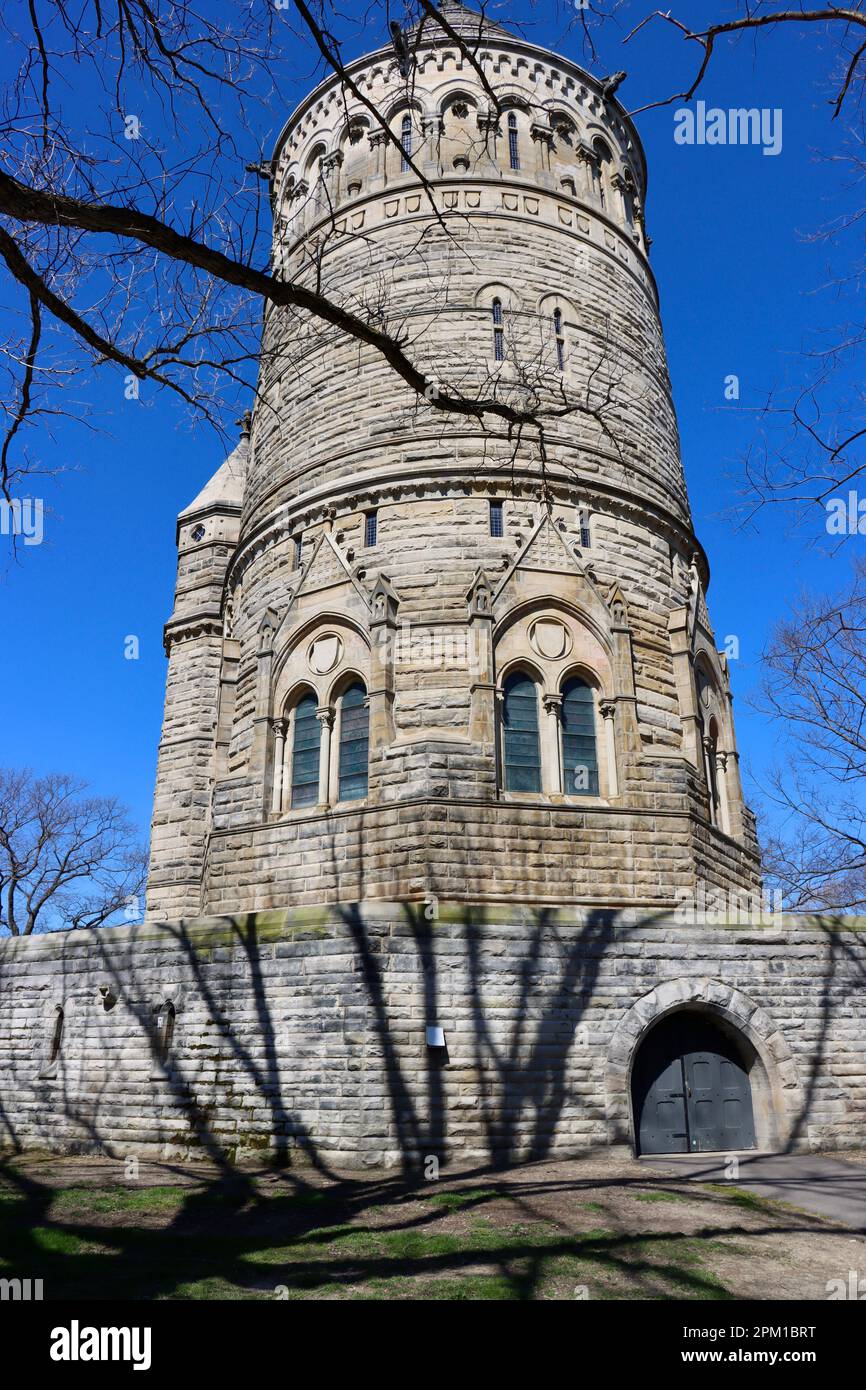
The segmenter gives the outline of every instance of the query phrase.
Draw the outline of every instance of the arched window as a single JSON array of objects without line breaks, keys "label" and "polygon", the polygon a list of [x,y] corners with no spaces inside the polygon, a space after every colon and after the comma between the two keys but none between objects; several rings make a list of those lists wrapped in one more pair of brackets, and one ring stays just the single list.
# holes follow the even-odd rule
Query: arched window
[{"label": "arched window", "polygon": [[561,721],[562,737],[563,789],[566,795],[599,795],[599,781],[595,721],[595,704],[593,690],[585,681],[575,677],[568,680],[562,687]]},{"label": "arched window", "polygon": [[509,160],[511,169],[516,170],[520,170],[520,163],[518,137],[517,122],[516,114],[513,111],[509,113],[507,121],[509,154]]},{"label": "arched window", "polygon": [[504,360],[504,335],[502,305],[500,298],[493,299],[492,310],[494,349],[494,358],[498,361]]},{"label": "arched window", "polygon": [[518,672],[509,677],[505,685],[502,716],[504,785],[507,791],[541,792],[541,764],[539,739],[537,690],[535,681],[523,672]]},{"label": "arched window", "polygon": [[302,698],[296,706],[293,715],[291,779],[291,808],[317,804],[318,800],[320,736],[320,727],[316,716],[317,698],[311,694]]},{"label": "arched window", "polygon": [[557,363],[558,369],[563,372],[565,363],[565,343],[564,338],[562,312],[558,307],[554,309],[553,318]]},{"label": "arched window", "polygon": [[339,740],[339,801],[362,799],[367,796],[368,787],[369,731],[369,711],[367,705],[367,693],[362,683],[356,682],[347,688],[340,699]]},{"label": "arched window", "polygon": [[409,158],[412,153],[412,123],[410,113],[403,116],[401,124],[401,145],[402,149],[401,164],[401,172],[406,172],[410,169]]}]

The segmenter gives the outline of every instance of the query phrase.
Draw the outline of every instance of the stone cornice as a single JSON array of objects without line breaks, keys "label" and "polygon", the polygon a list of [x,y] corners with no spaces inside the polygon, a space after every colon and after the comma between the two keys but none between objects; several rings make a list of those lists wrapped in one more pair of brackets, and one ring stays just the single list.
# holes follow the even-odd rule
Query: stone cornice
[{"label": "stone cornice", "polygon": [[[540,199],[545,197],[571,205],[618,237],[638,257],[653,296],[655,311],[659,311],[659,292],[648,254],[609,213],[579,194],[560,189],[543,187],[529,177],[519,178],[507,171],[488,177],[475,170],[469,175],[457,177],[450,170],[430,175],[426,181],[433,190],[488,188],[500,191],[514,189]],[[402,181],[350,196],[323,210],[321,217],[313,218],[286,243],[285,256],[290,258],[323,227],[331,225],[378,202],[423,189],[424,185],[412,175],[401,176]],[[583,233],[551,220],[540,222],[538,217],[502,208],[491,209],[478,208],[476,214],[488,216],[492,214],[535,226],[545,225],[564,235],[568,235],[615,260],[620,268],[641,282],[634,269],[613,254],[610,248]],[[398,220],[401,225],[411,221],[428,220],[432,215],[429,203],[419,205],[418,213],[404,213]],[[395,224],[382,218],[364,230],[367,234]],[[342,248],[343,240],[328,243],[326,253],[331,254]],[[357,229],[347,229],[342,237],[348,241],[357,234]],[[446,207],[439,210],[443,216],[454,214],[454,210]],[[463,209],[458,214],[462,220],[469,214]]]},{"label": "stone cornice", "polygon": [[163,641],[165,653],[169,656],[174,645],[202,636],[223,636],[223,620],[221,614],[211,609],[170,619],[164,628]]},{"label": "stone cornice", "polygon": [[[292,534],[301,525],[305,528],[325,520],[327,509],[339,503],[346,512],[360,511],[371,506],[415,494],[419,499],[435,495],[492,496],[502,494],[504,473],[493,463],[482,473],[474,461],[465,464],[437,461],[430,464],[395,464],[333,479],[278,506],[274,512],[240,540],[227,568],[227,585],[269,546]],[[573,471],[548,463],[545,478],[556,502],[574,505],[581,503],[614,516],[641,521],[670,540],[682,553],[697,553],[705,589],[709,587],[709,565],[705,553],[687,521],[660,505],[592,477],[583,479]],[[539,471],[529,466],[509,465],[507,480],[508,488],[524,488],[527,500],[538,498]],[[255,506],[258,512],[262,504],[260,499]]]}]

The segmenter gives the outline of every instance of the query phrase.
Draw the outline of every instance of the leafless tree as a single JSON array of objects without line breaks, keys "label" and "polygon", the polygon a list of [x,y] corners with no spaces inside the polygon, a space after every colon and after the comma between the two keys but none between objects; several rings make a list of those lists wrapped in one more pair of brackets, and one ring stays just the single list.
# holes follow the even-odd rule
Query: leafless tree
[{"label": "leafless tree", "polygon": [[37,778],[30,770],[0,769],[0,930],[16,936],[58,928],[100,927],[119,919],[140,919],[147,862],[146,848],[139,843],[124,807],[114,799],[88,796],[86,784],[60,772]]},{"label": "leafless tree", "polygon": [[[278,102],[287,77],[331,73],[339,77],[346,107],[365,108],[393,144],[400,140],[353,79],[345,52],[363,41],[393,42],[401,79],[411,92],[414,50],[421,36],[437,28],[458,43],[483,88],[495,120],[499,99],[478,54],[482,36],[459,34],[433,0],[371,4],[350,23],[332,0],[295,0],[279,5],[201,8],[192,0],[123,0],[114,7],[97,0],[50,0],[40,5],[13,0],[0,18],[0,32],[18,55],[18,70],[0,109],[0,253],[14,288],[16,322],[0,354],[5,375],[6,426],[0,450],[0,497],[9,498],[40,465],[32,449],[33,427],[66,413],[78,416],[67,387],[82,367],[120,369],[127,391],[141,383],[176,394],[196,414],[223,428],[226,388],[255,390],[262,304],[279,305],[296,325],[329,325],[384,360],[427,410],[494,428],[544,451],[544,422],[585,408],[583,400],[548,399],[544,392],[509,391],[449,376],[383,309],[375,281],[359,301],[328,284],[315,248],[299,270],[271,263],[271,211],[265,194],[270,167],[259,151],[239,146],[263,109]],[[406,159],[426,191],[436,229],[459,246],[454,220],[436,206],[430,186],[410,153]]]},{"label": "leafless tree", "polygon": [[858,561],[848,590],[840,597],[802,596],[787,619],[776,626],[765,657],[767,673],[758,705],[786,730],[787,766],[773,772],[766,792],[779,829],[764,839],[765,870],[793,909],[860,910],[866,901],[866,561]]}]

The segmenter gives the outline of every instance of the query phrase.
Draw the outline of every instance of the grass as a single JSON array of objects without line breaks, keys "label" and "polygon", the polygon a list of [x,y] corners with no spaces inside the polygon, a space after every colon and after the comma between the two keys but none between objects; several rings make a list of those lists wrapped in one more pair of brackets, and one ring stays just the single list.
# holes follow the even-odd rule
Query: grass
[{"label": "grass", "polygon": [[[112,1184],[49,1188],[30,1182],[21,1193],[0,1189],[0,1264],[4,1273],[43,1278],[46,1298],[266,1299],[481,1300],[651,1298],[724,1299],[735,1297],[713,1270],[719,1256],[732,1253],[733,1239],[690,1238],[668,1230],[637,1232],[605,1219],[609,1213],[602,1201],[568,1201],[563,1220],[543,1219],[501,1190],[469,1186],[438,1191],[378,1188],[368,1203],[351,1192],[309,1187],[292,1190],[280,1182],[264,1185],[127,1186]],[[630,1194],[643,1203],[688,1201],[688,1195],[644,1188]],[[765,1200],[722,1186],[717,1195],[763,1212]]]}]

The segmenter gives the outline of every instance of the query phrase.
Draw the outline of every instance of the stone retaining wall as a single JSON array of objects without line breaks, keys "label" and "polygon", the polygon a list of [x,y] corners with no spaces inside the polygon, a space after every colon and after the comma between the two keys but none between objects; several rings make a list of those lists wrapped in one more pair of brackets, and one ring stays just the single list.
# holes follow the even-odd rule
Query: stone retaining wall
[{"label": "stone retaining wall", "polygon": [[[637,1044],[652,1023],[675,1007],[708,1010],[742,1037],[754,1062],[751,1072],[759,1147],[841,1148],[862,1144],[866,1117],[866,921],[775,918],[767,925],[684,926],[669,916],[376,902],[0,941],[0,1146],[182,1157],[199,1147],[212,1154],[306,1157],[336,1167],[417,1162],[428,1154],[456,1162],[537,1158],[632,1140],[629,1070]],[[446,1051],[427,1047],[426,1026],[444,1028]],[[166,1062],[157,1055],[171,1009],[176,1013]],[[64,1011],[59,1055],[51,1060],[59,1007]]]}]

